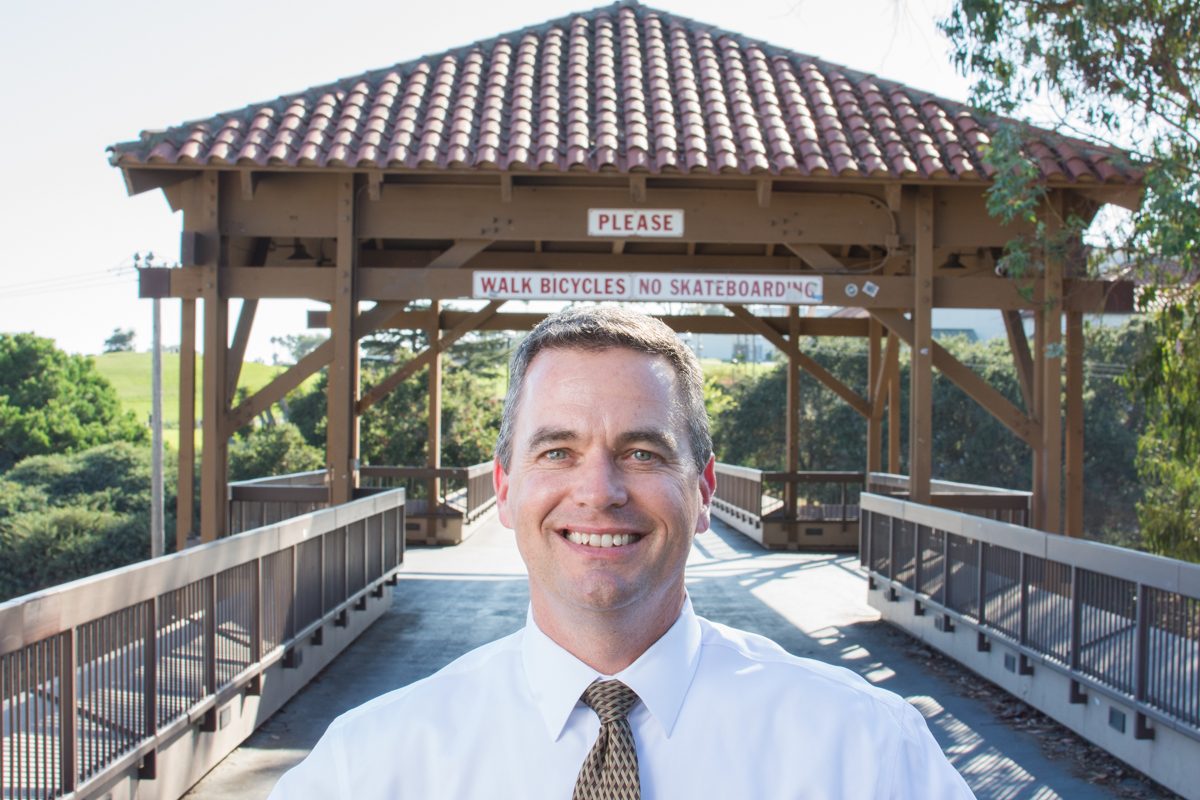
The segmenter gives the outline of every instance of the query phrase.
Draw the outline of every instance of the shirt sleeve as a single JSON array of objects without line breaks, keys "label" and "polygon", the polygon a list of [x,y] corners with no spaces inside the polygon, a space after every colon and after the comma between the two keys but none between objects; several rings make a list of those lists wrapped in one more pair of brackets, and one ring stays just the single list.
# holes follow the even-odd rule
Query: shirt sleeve
[{"label": "shirt sleeve", "polygon": [[333,800],[349,797],[345,780],[345,764],[339,727],[335,721],[321,738],[306,758],[282,776],[270,794],[267,800]]},{"label": "shirt sleeve", "polygon": [[900,720],[901,740],[896,752],[889,792],[885,796],[893,800],[975,800],[975,796],[960,773],[952,766],[929,730],[924,718],[917,709],[906,703]]}]

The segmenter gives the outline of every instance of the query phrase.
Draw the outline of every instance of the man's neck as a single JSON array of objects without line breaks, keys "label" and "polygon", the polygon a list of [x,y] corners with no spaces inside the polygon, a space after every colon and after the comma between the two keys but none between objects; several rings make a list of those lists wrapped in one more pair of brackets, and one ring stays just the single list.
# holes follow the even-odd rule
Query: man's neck
[{"label": "man's neck", "polygon": [[649,619],[641,609],[624,609],[601,612],[582,613],[569,620],[561,620],[547,610],[535,597],[531,597],[533,617],[540,630],[558,645],[581,661],[604,675],[615,675],[629,666],[666,633],[677,620],[685,598],[681,592],[677,604],[664,604],[662,612]]}]

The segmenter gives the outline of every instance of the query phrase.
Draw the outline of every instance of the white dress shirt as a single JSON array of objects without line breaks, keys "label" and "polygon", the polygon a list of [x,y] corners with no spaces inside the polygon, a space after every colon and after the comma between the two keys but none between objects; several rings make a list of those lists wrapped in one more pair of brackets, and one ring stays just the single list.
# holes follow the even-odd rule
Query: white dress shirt
[{"label": "white dress shirt", "polygon": [[553,642],[530,619],[523,630],[468,653],[434,675],[375,699],[337,718],[307,758],[279,781],[269,800],[510,798],[569,800],[581,765],[600,731],[598,716],[578,699],[594,679],[616,677],[635,690],[641,700],[628,715],[637,747],[642,800],[690,800],[694,798],[792,798],[840,800],[918,798],[932,800],[973,798],[970,789],[945,759],[919,712],[897,695],[875,687],[851,671],[789,654],[769,639],[696,617],[688,600],[675,624],[633,664],[615,676],[602,676]]}]

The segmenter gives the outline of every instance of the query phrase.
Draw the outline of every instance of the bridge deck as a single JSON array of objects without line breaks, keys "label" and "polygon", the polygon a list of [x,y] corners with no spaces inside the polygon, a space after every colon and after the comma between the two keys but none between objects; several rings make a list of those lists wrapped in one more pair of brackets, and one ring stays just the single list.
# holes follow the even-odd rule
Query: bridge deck
[{"label": "bridge deck", "polygon": [[[913,652],[911,640],[880,622],[878,614],[865,602],[866,586],[854,556],[766,551],[718,522],[715,532],[698,537],[688,564],[688,587],[698,614],[770,636],[793,653],[843,665],[908,699],[925,715],[936,737],[981,800],[1038,800],[1118,797],[1114,793],[1073,776],[1065,764],[1045,758],[1033,734],[1015,730],[996,720],[983,703],[965,696],[957,686],[929,673]],[[214,770],[187,797],[197,800],[235,796],[252,800],[265,797],[280,774],[303,757],[336,715],[377,695],[430,674],[468,649],[513,631],[524,623],[527,601],[524,569],[509,533],[494,519],[457,548],[410,548],[392,609],[321,675]]]}]

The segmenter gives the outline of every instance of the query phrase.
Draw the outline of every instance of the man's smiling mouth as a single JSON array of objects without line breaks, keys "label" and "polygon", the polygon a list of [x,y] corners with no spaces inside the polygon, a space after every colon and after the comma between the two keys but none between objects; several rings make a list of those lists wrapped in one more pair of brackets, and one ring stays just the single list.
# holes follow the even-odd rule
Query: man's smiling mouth
[{"label": "man's smiling mouth", "polygon": [[573,543],[591,547],[606,548],[623,546],[634,543],[640,539],[642,535],[633,533],[625,534],[609,534],[587,533],[570,530],[563,530],[562,535]]}]

